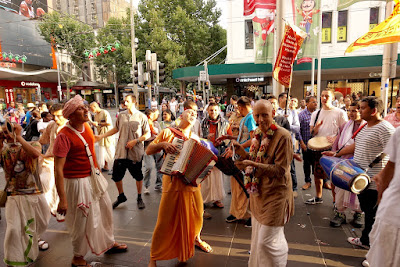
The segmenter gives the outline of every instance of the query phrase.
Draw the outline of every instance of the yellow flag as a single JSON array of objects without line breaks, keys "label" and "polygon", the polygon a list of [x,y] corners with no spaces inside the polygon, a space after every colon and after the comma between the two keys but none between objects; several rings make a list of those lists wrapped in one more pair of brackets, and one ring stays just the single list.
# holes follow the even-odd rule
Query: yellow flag
[{"label": "yellow flag", "polygon": [[390,17],[389,17],[384,21],[379,24],[363,36],[358,39],[353,43],[346,49],[345,53],[349,53],[361,48],[370,46],[375,45],[389,44],[391,43],[400,42],[400,5],[399,0],[395,0],[395,7],[393,12]]}]

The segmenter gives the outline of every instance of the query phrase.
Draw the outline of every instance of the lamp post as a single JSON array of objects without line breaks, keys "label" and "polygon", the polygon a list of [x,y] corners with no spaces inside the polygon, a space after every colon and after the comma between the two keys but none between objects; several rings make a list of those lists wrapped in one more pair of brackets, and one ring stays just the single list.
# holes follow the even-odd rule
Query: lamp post
[{"label": "lamp post", "polygon": [[119,94],[117,86],[117,81],[116,70],[116,66],[117,65],[113,64],[114,76],[114,82],[115,98],[116,108],[120,107],[119,106]]}]

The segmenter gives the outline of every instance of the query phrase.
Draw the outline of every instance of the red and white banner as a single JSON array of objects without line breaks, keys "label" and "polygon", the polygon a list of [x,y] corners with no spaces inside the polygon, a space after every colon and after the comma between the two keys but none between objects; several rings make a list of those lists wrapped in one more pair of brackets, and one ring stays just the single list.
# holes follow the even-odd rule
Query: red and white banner
[{"label": "red and white banner", "polygon": [[307,35],[308,34],[296,26],[291,26],[286,23],[284,37],[281,44],[274,67],[273,74],[274,79],[278,81],[281,84],[288,88],[292,87],[291,86],[292,74],[293,64],[296,58],[298,52],[304,40]]},{"label": "red and white banner", "polygon": [[265,9],[270,9],[275,10],[276,8],[276,0],[244,0],[244,16],[248,16],[254,13],[254,12],[256,8]]}]

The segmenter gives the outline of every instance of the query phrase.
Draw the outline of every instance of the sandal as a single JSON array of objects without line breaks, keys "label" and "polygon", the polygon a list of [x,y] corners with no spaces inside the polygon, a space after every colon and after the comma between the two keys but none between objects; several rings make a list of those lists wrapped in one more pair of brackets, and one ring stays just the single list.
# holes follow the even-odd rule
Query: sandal
[{"label": "sandal", "polygon": [[224,204],[222,202],[218,201],[217,201],[213,203],[213,206],[219,208],[224,208]]},{"label": "sandal", "polygon": [[105,252],[107,254],[119,253],[126,252],[128,248],[126,244],[121,244],[115,243],[114,246]]},{"label": "sandal", "polygon": [[199,242],[197,239],[195,242],[195,246],[196,246],[202,250],[203,251],[207,253],[211,253],[213,250],[212,248],[207,242],[203,241]]},{"label": "sandal", "polygon": [[49,247],[49,246],[48,242],[47,242],[43,240],[39,239],[38,242],[39,249],[40,251],[44,251],[48,249]]},{"label": "sandal", "polygon": [[81,264],[74,264],[72,261],[71,266],[72,267],[91,267],[91,265],[86,262],[83,258],[84,257],[74,257],[75,261],[77,259],[81,259],[85,262]]}]

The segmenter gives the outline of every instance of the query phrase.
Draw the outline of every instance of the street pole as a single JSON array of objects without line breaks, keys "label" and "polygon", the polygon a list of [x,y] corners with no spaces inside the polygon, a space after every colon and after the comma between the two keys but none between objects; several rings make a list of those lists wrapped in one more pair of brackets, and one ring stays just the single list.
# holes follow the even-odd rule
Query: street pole
[{"label": "street pole", "polygon": [[[387,112],[388,99],[388,95],[389,83],[391,76],[395,77],[397,57],[397,43],[392,44],[385,44],[384,47],[382,65],[381,89],[381,96],[384,106],[384,112],[383,116],[386,116]],[[386,5],[386,14],[385,18],[387,18],[392,14],[394,5],[392,0],[387,0]]]},{"label": "street pole", "polygon": [[[131,21],[131,42],[132,60],[132,73],[134,68],[134,67],[136,64],[136,57],[135,38],[134,19],[134,7],[133,0],[131,0],[131,7],[130,11]],[[138,86],[134,81],[134,77],[132,81],[133,87],[133,91],[136,98],[137,103],[139,102],[138,87]]]},{"label": "street pole", "polygon": [[119,105],[119,93],[117,85],[116,67],[114,63],[113,65],[114,75],[114,84],[115,96],[115,100],[116,106],[118,109]]},{"label": "street pole", "polygon": [[311,74],[311,96],[314,96],[315,95],[314,91],[315,77],[315,58],[312,58],[312,64],[311,69],[312,67]]},{"label": "street pole", "polygon": [[207,61],[204,61],[204,69],[206,73],[206,77],[208,84],[208,92],[206,92],[207,97],[206,102],[208,105],[209,101],[209,95],[210,95],[209,93],[211,89],[211,85],[209,79],[208,69],[208,65]]},{"label": "street pole", "polygon": [[[276,55],[274,55],[275,61],[279,48],[280,44],[283,39],[284,34],[285,24],[284,20],[286,12],[286,1],[276,1],[276,10],[277,14],[275,22],[276,24],[276,39],[275,37],[276,43],[276,47],[275,52],[276,50]],[[279,83],[277,82],[276,81],[275,86],[275,87],[273,91],[274,95],[277,96],[281,93],[285,91],[285,87]]]},{"label": "street pole", "polygon": [[[57,70],[58,81],[57,90],[57,91],[59,95],[59,100],[61,103],[62,99],[62,92],[60,80],[60,66],[59,53],[58,51],[54,53],[56,53]],[[68,95],[68,92],[67,93]]]},{"label": "street pole", "polygon": [[[320,107],[320,103],[321,87],[321,71],[322,63],[321,52],[322,34],[322,29],[321,31],[322,23],[322,12],[319,12],[319,18],[318,16],[320,28],[318,36],[318,61],[317,80],[317,98],[318,108]],[[314,88],[313,89],[314,91]]]}]

